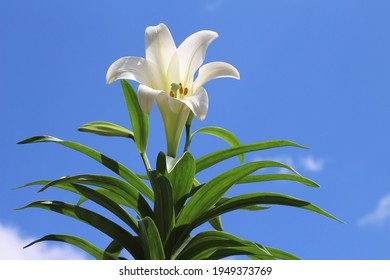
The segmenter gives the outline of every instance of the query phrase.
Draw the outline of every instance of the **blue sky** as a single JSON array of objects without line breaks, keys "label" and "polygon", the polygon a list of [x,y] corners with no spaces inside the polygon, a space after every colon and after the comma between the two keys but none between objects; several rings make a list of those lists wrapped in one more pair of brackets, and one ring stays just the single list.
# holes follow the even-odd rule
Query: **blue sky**
[{"label": "blue sky", "polygon": [[[210,99],[209,112],[204,122],[195,121],[195,128],[212,125],[221,126],[235,133],[243,143],[276,139],[287,139],[311,147],[307,150],[286,148],[248,154],[245,160],[274,159],[291,164],[303,175],[320,183],[321,189],[313,189],[290,182],[283,182],[236,187],[232,192],[273,191],[289,194],[312,202],[343,220],[344,224],[298,209],[279,207],[256,213],[241,211],[224,216],[225,230],[241,237],[291,252],[305,259],[390,259],[390,188],[388,174],[390,169],[389,130],[390,108],[390,3],[386,1],[225,1],[221,0],[183,1],[42,1],[0,0],[0,106],[1,125],[0,198],[0,258],[87,258],[85,254],[73,248],[63,249],[62,245],[50,243],[21,252],[15,248],[24,245],[30,240],[51,233],[64,233],[78,235],[98,244],[105,244],[109,240],[96,231],[71,219],[37,209],[18,211],[11,210],[39,199],[58,199],[74,202],[77,198],[56,189],[37,194],[35,189],[11,190],[11,188],[39,179],[55,179],[62,176],[83,173],[110,173],[88,158],[54,144],[16,145],[18,141],[36,135],[50,135],[88,145],[123,163],[133,170],[140,171],[141,162],[134,146],[121,139],[106,138],[77,132],[77,128],[86,122],[104,120],[130,127],[119,82],[107,87],[104,76],[110,64],[124,55],[144,56],[144,32],[146,27],[163,22],[169,27],[177,45],[195,31],[207,29],[219,32],[219,38],[212,43],[207,51],[206,62],[219,61],[229,62],[240,71],[241,80],[221,79],[206,84]],[[149,156],[152,162],[159,151],[165,149],[164,133],[158,109],[154,107],[150,117],[151,129]],[[193,143],[192,151],[197,158],[210,151],[226,147],[225,142],[201,134]],[[207,178],[238,164],[238,160],[232,160],[203,174]]]}]

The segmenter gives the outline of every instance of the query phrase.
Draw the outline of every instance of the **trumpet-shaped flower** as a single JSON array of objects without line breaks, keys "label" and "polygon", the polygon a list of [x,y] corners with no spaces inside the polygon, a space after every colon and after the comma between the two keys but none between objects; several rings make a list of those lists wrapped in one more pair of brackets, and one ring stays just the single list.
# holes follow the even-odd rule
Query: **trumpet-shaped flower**
[{"label": "trumpet-shaped flower", "polygon": [[[207,48],[212,41],[219,36],[216,32],[205,30],[194,33],[188,37],[177,48],[168,28],[163,23],[156,26],[149,26],[145,32],[146,58],[129,56],[120,58],[109,67],[106,78],[108,84],[120,79],[127,79],[139,82],[138,95],[140,107],[145,113],[149,114],[155,100],[161,113],[165,128],[167,143],[168,155],[174,157],[176,156],[179,141],[188,117],[191,112],[200,120],[205,119],[208,109],[208,95],[203,86],[206,82],[216,78],[229,77],[239,79],[239,73],[236,68],[225,62],[212,62],[202,66]],[[198,73],[195,81],[194,76],[198,69]]]}]

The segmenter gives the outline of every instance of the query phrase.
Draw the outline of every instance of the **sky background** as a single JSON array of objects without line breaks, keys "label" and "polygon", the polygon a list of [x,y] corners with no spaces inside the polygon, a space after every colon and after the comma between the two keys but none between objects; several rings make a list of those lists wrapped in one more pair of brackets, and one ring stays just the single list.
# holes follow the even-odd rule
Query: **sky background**
[{"label": "sky background", "polygon": [[[78,249],[57,243],[47,243],[24,250],[20,249],[30,241],[52,233],[61,233],[77,235],[103,246],[109,241],[107,237],[84,224],[63,216],[39,209],[12,210],[36,200],[57,199],[75,203],[78,198],[58,189],[37,193],[37,188],[10,190],[37,179],[55,179],[63,176],[83,173],[112,174],[91,159],[56,144],[15,145],[18,141],[37,135],[49,135],[82,143],[100,151],[140,173],[142,164],[134,146],[123,139],[103,137],[78,132],[77,128],[87,122],[103,120],[131,127],[119,82],[107,86],[105,82],[106,71],[112,62],[121,57],[130,55],[144,57],[144,33],[147,26],[164,23],[168,26],[177,45],[194,32],[205,29],[216,31],[220,36],[208,48],[205,62],[224,61],[233,64],[241,73],[241,80],[219,79],[205,85],[210,100],[208,117],[202,122],[194,121],[194,128],[213,125],[226,128],[236,134],[243,143],[280,139],[287,139],[310,147],[310,149],[283,148],[246,154],[246,162],[262,159],[278,160],[292,165],[303,175],[320,183],[321,189],[315,189],[292,182],[266,183],[236,186],[232,193],[268,191],[284,193],[310,201],[343,220],[345,224],[299,209],[276,206],[267,211],[255,212],[240,211],[223,216],[225,230],[238,236],[293,253],[304,259],[390,259],[390,148],[390,2],[377,0],[277,1],[226,1],[221,0],[177,1],[78,1],[74,0],[44,1],[0,0],[0,125],[0,259],[81,259],[90,257]],[[155,105],[150,116],[151,132],[148,154],[153,165],[158,152],[165,149],[165,136],[159,112]],[[196,157],[228,146],[224,141],[200,134],[194,141],[191,150]],[[204,180],[239,164],[237,159],[232,159],[202,174]]]}]

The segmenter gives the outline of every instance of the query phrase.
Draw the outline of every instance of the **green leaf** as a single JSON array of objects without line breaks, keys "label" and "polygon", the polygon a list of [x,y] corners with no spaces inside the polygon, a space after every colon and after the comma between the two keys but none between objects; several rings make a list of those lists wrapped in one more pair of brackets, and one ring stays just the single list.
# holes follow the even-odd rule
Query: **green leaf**
[{"label": "green leaf", "polygon": [[[26,184],[22,186],[15,188],[16,189],[26,188],[26,187],[42,185],[43,186],[53,181],[51,180],[37,180],[39,181],[34,181]],[[62,189],[81,195],[78,191],[74,189],[72,185],[69,183],[59,183],[54,187]]]},{"label": "green leaf", "polygon": [[[96,188],[95,191],[103,195],[120,205],[126,206],[132,208],[128,202],[121,196],[116,193],[106,189],[102,188]],[[79,206],[85,202],[89,200],[89,199],[83,196],[82,195],[77,203],[77,206]]]},{"label": "green leaf", "polygon": [[[278,259],[287,260],[300,260],[300,258],[290,253],[277,249],[269,247],[265,247],[272,255]],[[252,259],[256,259],[256,257],[252,257]]]},{"label": "green leaf", "polygon": [[153,193],[143,181],[136,175],[128,169],[123,165],[108,157],[88,147],[75,142],[71,142],[62,140],[54,137],[48,136],[36,136],[24,140],[17,143],[20,144],[38,143],[45,142],[51,142],[62,145],[71,149],[75,150],[88,156],[97,161],[120,176],[132,185],[149,199],[153,201]]},{"label": "green leaf", "polygon": [[165,242],[172,229],[174,225],[174,208],[173,201],[172,188],[170,183],[168,179],[157,171],[150,171],[149,174],[150,181],[153,188],[155,196],[154,201],[154,212],[155,222],[160,234],[162,242]]},{"label": "green leaf", "polygon": [[24,185],[13,188],[11,189],[15,190],[25,188],[30,186],[43,185],[44,185],[50,182],[50,180],[38,180],[36,181],[35,181],[28,183]]},{"label": "green leaf", "polygon": [[89,174],[81,174],[77,175],[65,177],[52,181],[46,184],[40,191],[42,191],[51,186],[62,186],[62,188],[66,188],[62,184],[68,183],[85,184],[89,185],[96,186],[106,189],[121,197],[128,202],[126,205],[134,210],[141,216],[153,216],[152,210],[149,205],[140,193],[131,185],[117,178],[109,176]]},{"label": "green leaf", "polygon": [[58,201],[45,200],[47,201],[39,201],[33,202],[23,207],[18,209],[33,208],[39,208],[47,210],[56,212],[75,219],[83,222],[95,228],[109,236],[113,239],[118,241],[135,259],[143,259],[144,257],[140,244],[137,238],[127,231],[120,226],[108,219],[94,212],[84,208]]},{"label": "green leaf", "polygon": [[134,133],[129,130],[123,127],[113,123],[102,121],[95,121],[97,122],[92,122],[82,125],[78,130],[82,132],[87,132],[99,135],[106,136],[115,136],[120,137],[129,138],[134,140]]},{"label": "green leaf", "polygon": [[143,180],[147,180],[148,182],[149,178],[146,174],[137,174],[138,177]]},{"label": "green leaf", "polygon": [[99,205],[103,207],[112,213],[117,217],[127,224],[130,228],[134,230],[135,233],[139,234],[140,232],[138,227],[136,223],[132,217],[122,208],[118,204],[107,197],[94,190],[84,186],[77,184],[72,184],[76,190],[82,194],[85,197],[93,201]]},{"label": "green leaf", "polygon": [[193,157],[189,152],[185,152],[182,156],[177,159],[174,165],[166,167],[170,173],[166,174],[166,176],[169,180],[171,184],[173,192],[173,202],[175,206],[175,212],[179,213],[183,206],[188,196],[191,191],[194,179],[196,166],[195,165],[195,161]]},{"label": "green leaf", "polygon": [[268,141],[242,145],[238,147],[230,148],[214,152],[206,155],[196,160],[196,174],[203,170],[208,168],[222,161],[238,155],[250,152],[280,147],[291,146],[302,148],[307,148],[300,145],[289,141],[283,140],[272,140]]},{"label": "green leaf", "polygon": [[147,248],[147,254],[149,255],[149,259],[152,260],[164,260],[165,256],[162,242],[160,237],[159,232],[155,224],[151,218],[149,217],[145,217],[139,221],[139,225],[142,233],[141,237],[143,241],[144,247],[145,248]]},{"label": "green leaf", "polygon": [[[215,136],[220,138],[225,141],[232,147],[237,147],[241,145],[240,141],[238,139],[234,134],[227,130],[219,127],[215,127],[212,126],[208,127],[204,127],[199,129],[192,134],[191,139],[194,135],[199,134],[207,134]],[[238,155],[241,164],[243,163],[244,159],[244,155],[243,153]]]},{"label": "green leaf", "polygon": [[120,243],[115,240],[113,240],[106,248],[104,251],[104,255],[105,254],[103,259],[106,260],[110,259],[105,256],[119,257],[120,254],[123,249],[123,247]]},{"label": "green leaf", "polygon": [[47,235],[39,239],[32,242],[24,247],[25,248],[29,247],[37,243],[45,241],[55,241],[67,243],[75,246],[81,249],[89,254],[98,260],[106,259],[110,260],[114,260],[117,258],[114,256],[110,255],[110,253],[102,250],[85,240],[75,236],[59,234],[50,234],[52,235]]},{"label": "green leaf", "polygon": [[232,186],[243,178],[259,169],[270,167],[280,167],[292,169],[286,165],[272,161],[260,161],[258,162],[254,162],[248,163],[225,172],[212,179],[197,190],[184,207],[179,216],[176,223],[179,226],[189,224],[217,203],[222,197]]},{"label": "green leaf", "polygon": [[142,110],[140,106],[138,101],[138,97],[136,93],[130,84],[126,80],[121,80],[122,89],[126,100],[127,107],[134,132],[134,136],[135,140],[139,153],[145,153],[148,141],[149,129],[149,124],[148,117]]},{"label": "green leaf", "polygon": [[[267,207],[263,206],[253,205],[254,206],[247,206],[239,209],[239,210],[256,211],[262,210],[266,210],[272,207],[268,206]],[[230,199],[229,197],[222,197],[216,204],[215,206],[218,206]]]},{"label": "green leaf", "polygon": [[244,240],[243,240],[233,235],[220,231],[205,231],[198,234],[192,238],[184,249],[178,254],[177,259],[188,260],[215,259],[219,259],[236,255],[252,255],[266,259],[275,259],[265,248],[253,242]]},{"label": "green leaf", "polygon": [[221,231],[223,231],[223,228],[222,221],[220,217],[221,216],[218,216],[213,218],[208,221],[212,227],[216,230]]},{"label": "green leaf", "polygon": [[238,182],[236,183],[239,184],[252,183],[257,182],[261,182],[279,180],[286,180],[298,182],[308,186],[317,188],[320,187],[318,184],[313,181],[309,179],[299,175],[287,174],[266,174],[262,175],[254,175],[245,177]]},{"label": "green leaf", "polygon": [[325,211],[313,204],[309,202],[302,200],[289,196],[281,194],[275,193],[261,192],[263,193],[253,193],[236,196],[231,198],[227,200],[221,204],[210,210],[205,213],[194,222],[194,227],[196,227],[212,218],[223,214],[229,212],[246,207],[260,204],[263,205],[263,204],[270,205],[268,204],[290,206],[299,208],[311,211],[341,222],[340,220]]},{"label": "green leaf", "polygon": [[[156,169],[160,174],[164,174],[167,173],[167,157],[164,152],[159,152],[158,156],[157,157],[156,165]],[[148,178],[149,180],[149,177]]]}]

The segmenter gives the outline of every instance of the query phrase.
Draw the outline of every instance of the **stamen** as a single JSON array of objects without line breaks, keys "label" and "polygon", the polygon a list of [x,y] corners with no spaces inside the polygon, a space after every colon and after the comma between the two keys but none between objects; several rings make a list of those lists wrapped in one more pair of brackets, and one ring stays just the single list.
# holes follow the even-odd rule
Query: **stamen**
[{"label": "stamen", "polygon": [[171,89],[170,93],[170,97],[174,97],[174,93]]},{"label": "stamen", "polygon": [[184,91],[184,95],[187,95],[188,93],[188,88],[185,88]]},{"label": "stamen", "polygon": [[179,83],[179,93],[182,94],[183,94],[183,90],[182,83]]}]

